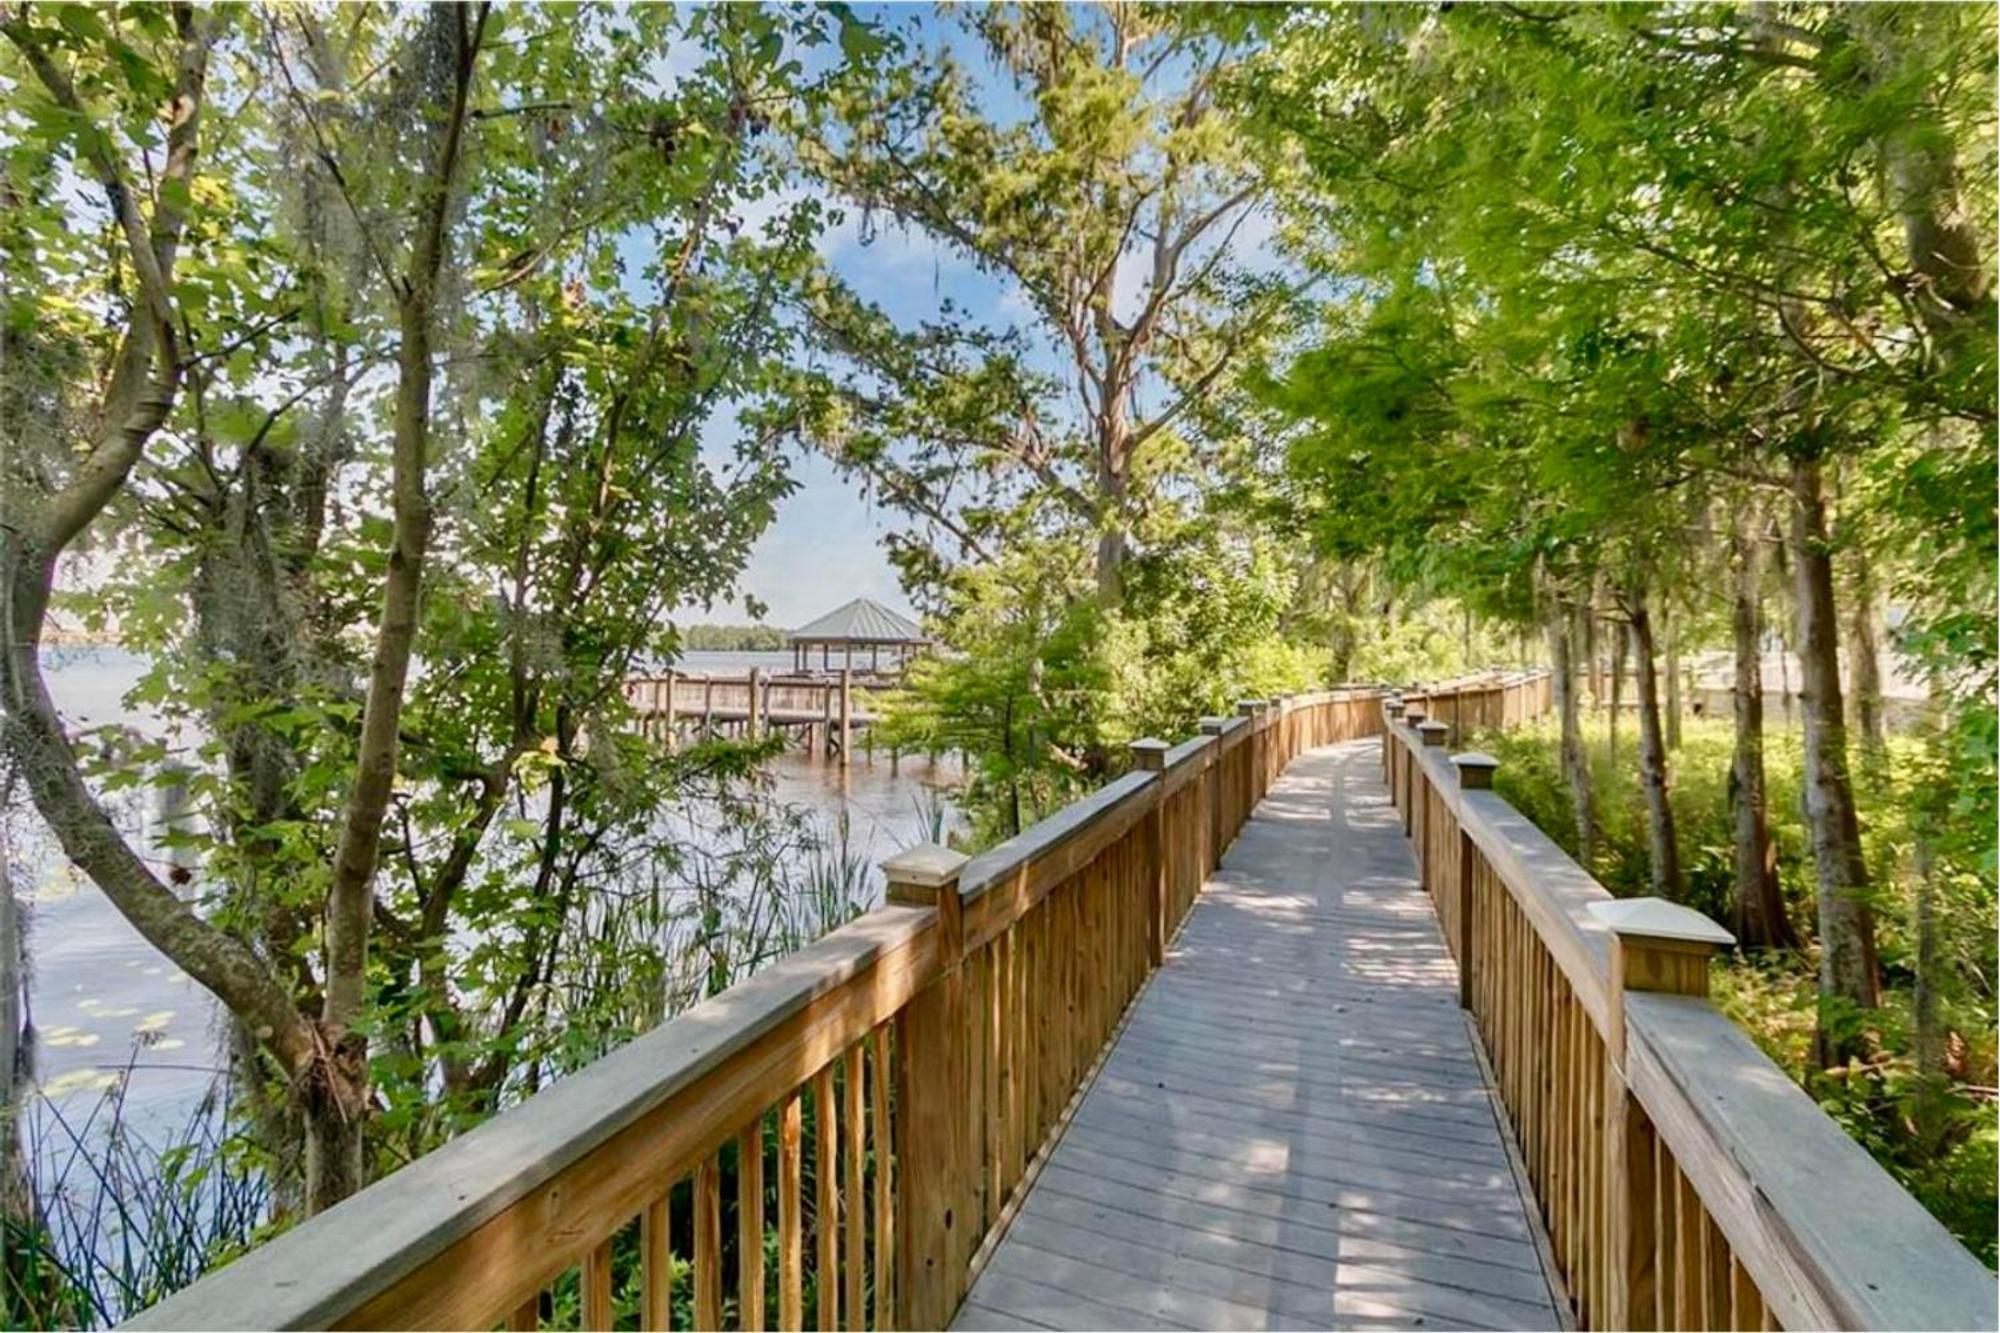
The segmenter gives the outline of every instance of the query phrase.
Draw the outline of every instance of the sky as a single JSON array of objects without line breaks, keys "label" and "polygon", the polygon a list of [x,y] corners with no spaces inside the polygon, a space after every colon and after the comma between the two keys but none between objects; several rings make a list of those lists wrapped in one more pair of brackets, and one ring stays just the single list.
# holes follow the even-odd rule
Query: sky
[{"label": "sky", "polygon": [[[870,501],[858,483],[842,477],[823,454],[794,450],[790,471],[799,488],[780,505],[775,519],[754,548],[739,583],[739,593],[765,605],[765,623],[792,629],[856,597],[868,597],[905,615],[915,614],[883,547],[883,537],[898,526],[897,516]],[[999,311],[1015,298],[1009,290],[924,233],[880,222],[865,235],[859,218],[849,209],[846,219],[823,234],[819,249],[826,262],[861,294],[901,322],[912,323],[931,314],[947,298],[974,310]],[[976,50],[948,19],[941,19],[927,6],[890,4],[855,7],[861,19],[910,34],[925,45],[946,41],[969,65],[980,60]],[[725,411],[709,422],[703,440],[712,457],[725,458],[734,441],[735,426]],[[712,619],[744,620],[741,597],[730,615],[717,606]],[[996,101],[1014,101],[1012,90],[995,90]]]}]

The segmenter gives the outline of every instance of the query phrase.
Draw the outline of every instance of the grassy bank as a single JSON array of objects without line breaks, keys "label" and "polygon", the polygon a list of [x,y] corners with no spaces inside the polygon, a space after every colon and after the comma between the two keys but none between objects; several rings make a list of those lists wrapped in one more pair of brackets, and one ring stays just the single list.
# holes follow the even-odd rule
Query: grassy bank
[{"label": "grassy bank", "polygon": [[[1910,817],[1922,757],[1916,740],[1892,736],[1881,760],[1860,765],[1860,811],[1875,902],[1886,1003],[1868,1018],[1870,1057],[1824,1071],[1812,1060],[1818,962],[1814,948],[1725,956],[1712,978],[1718,1004],[1922,1202],[1991,1266],[1996,1256],[1995,997],[1995,899],[1983,866],[1941,860],[1930,867],[1937,928],[1935,986],[1943,1035],[1942,1071],[1926,1078],[1916,1062],[1918,860]],[[1689,718],[1671,762],[1671,797],[1687,881],[1685,902],[1726,922],[1732,866],[1729,782],[1733,737],[1728,720]],[[1601,834],[1592,873],[1619,897],[1648,893],[1645,806],[1638,778],[1636,724],[1627,716],[1614,743],[1602,713],[1584,719]],[[1487,733],[1470,742],[1501,758],[1496,788],[1574,856],[1577,834],[1559,766],[1556,727],[1553,721],[1507,733]],[[1766,755],[1771,827],[1788,914],[1809,942],[1814,924],[1813,872],[1801,797],[1801,736],[1775,724],[1767,732]]]}]

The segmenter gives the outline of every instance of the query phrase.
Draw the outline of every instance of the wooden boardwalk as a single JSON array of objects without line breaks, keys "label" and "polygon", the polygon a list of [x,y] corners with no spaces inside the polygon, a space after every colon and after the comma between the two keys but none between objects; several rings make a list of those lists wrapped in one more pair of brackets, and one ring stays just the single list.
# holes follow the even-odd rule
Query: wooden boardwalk
[{"label": "wooden boardwalk", "polygon": [[1204,889],[1163,969],[1152,978],[1022,1207],[972,1288],[955,1324],[958,1329],[1560,1328],[1541,1256],[1537,1223],[1513,1170],[1458,1000],[1456,973],[1380,778],[1378,743],[1366,740],[1306,753],[1276,783]]}]

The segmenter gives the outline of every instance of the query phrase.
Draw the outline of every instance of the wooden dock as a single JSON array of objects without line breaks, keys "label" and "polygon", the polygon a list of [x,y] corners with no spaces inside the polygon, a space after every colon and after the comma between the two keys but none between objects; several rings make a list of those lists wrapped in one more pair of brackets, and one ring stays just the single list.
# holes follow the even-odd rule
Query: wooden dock
[{"label": "wooden dock", "polygon": [[1532,1211],[1524,1202],[1459,1001],[1457,974],[1379,774],[1379,746],[1359,741],[1307,754],[1276,782],[1206,885],[1161,969],[1152,976],[1016,1216],[976,1280],[954,1326],[961,1329],[1232,1328],[1553,1328],[1559,1324]]},{"label": "wooden dock", "polygon": [[898,677],[848,671],[773,675],[753,668],[745,674],[733,676],[675,672],[630,678],[624,688],[644,733],[673,743],[724,736],[757,740],[774,734],[798,739],[808,753],[848,760],[854,734],[866,732],[882,720],[885,699],[901,686]]}]

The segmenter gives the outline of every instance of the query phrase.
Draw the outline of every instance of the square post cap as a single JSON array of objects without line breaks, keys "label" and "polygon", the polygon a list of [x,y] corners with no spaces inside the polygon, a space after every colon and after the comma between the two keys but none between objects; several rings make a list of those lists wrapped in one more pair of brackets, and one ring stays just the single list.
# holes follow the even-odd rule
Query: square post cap
[{"label": "square post cap", "polygon": [[1423,702],[1406,703],[1404,707],[1404,721],[1414,728],[1418,726],[1426,716],[1425,707]]},{"label": "square post cap", "polygon": [[1657,942],[1686,951],[1707,952],[1735,944],[1734,936],[1707,916],[1688,907],[1655,896],[1592,902],[1586,910],[1624,942]]},{"label": "square post cap", "polygon": [[1262,711],[1267,705],[1261,700],[1244,699],[1237,702],[1236,707],[1237,715],[1245,717],[1251,717]]},{"label": "square post cap", "polygon": [[1390,697],[1386,702],[1386,708],[1391,718],[1400,718],[1405,711],[1405,702],[1399,697]]},{"label": "square post cap", "polygon": [[882,863],[887,886],[886,898],[891,902],[929,904],[948,892],[955,893],[960,874],[970,858],[949,848],[933,843],[924,843],[901,851]]},{"label": "square post cap", "polygon": [[1494,774],[1499,766],[1499,760],[1482,752],[1466,752],[1451,756],[1451,761],[1457,769],[1461,788],[1471,790],[1485,790],[1491,788]]},{"label": "square post cap", "polygon": [[1198,730],[1205,735],[1219,735],[1229,720],[1226,716],[1204,716],[1198,720]]},{"label": "square post cap", "polygon": [[1155,772],[1164,771],[1167,755],[1170,747],[1166,741],[1153,738],[1144,738],[1131,742],[1129,747],[1135,770]]},{"label": "square post cap", "polygon": [[1436,719],[1429,719],[1420,723],[1417,728],[1426,746],[1442,746],[1450,730],[1449,725]]}]

